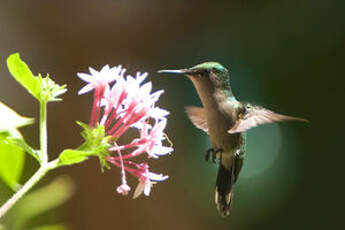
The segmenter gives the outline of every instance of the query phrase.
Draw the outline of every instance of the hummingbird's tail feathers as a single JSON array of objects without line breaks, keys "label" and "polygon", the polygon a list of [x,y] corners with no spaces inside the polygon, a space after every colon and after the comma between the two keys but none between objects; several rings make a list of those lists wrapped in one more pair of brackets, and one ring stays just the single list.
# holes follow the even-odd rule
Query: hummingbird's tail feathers
[{"label": "hummingbird's tail feathers", "polygon": [[229,216],[230,214],[230,210],[232,201],[233,193],[233,186],[235,181],[235,177],[234,173],[235,169],[234,165],[230,170],[227,169],[220,163],[217,177],[215,193],[215,201],[219,214],[223,217]]},{"label": "hummingbird's tail feathers", "polygon": [[306,122],[310,122],[307,120],[302,118],[289,116],[276,113],[270,110],[257,106],[253,106],[249,104],[246,104],[246,105],[241,113],[238,114],[239,118],[230,130],[227,132],[231,134],[235,133],[244,132],[249,129],[259,125],[268,123],[277,122],[287,121],[292,120]]}]

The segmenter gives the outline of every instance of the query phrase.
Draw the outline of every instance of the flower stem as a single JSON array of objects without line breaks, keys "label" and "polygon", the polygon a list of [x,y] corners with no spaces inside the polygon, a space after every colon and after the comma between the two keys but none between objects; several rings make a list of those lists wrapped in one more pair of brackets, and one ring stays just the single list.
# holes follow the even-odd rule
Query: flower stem
[{"label": "flower stem", "polygon": [[42,165],[48,162],[47,143],[47,102],[41,101],[40,104],[40,157]]},{"label": "flower stem", "polygon": [[0,218],[20,199],[50,170],[57,167],[58,159],[54,160],[55,161],[48,162],[47,143],[47,101],[40,101],[40,155],[41,165],[39,169],[35,173],[15,194],[0,207]]},{"label": "flower stem", "polygon": [[20,199],[22,198],[24,194],[28,192],[43,176],[45,176],[48,171],[57,167],[58,159],[55,160],[48,163],[43,163],[36,173],[13,195],[7,202],[0,207],[0,218]]}]

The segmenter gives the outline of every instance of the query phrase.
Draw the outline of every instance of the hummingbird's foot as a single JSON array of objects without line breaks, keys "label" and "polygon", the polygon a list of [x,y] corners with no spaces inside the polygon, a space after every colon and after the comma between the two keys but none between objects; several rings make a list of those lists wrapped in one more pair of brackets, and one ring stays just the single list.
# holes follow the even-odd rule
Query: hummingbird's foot
[{"label": "hummingbird's foot", "polygon": [[205,158],[206,162],[209,162],[211,154],[212,154],[213,157],[213,154],[214,150],[215,149],[211,148],[207,150],[206,153]]},{"label": "hummingbird's foot", "polygon": [[223,150],[221,149],[216,149],[213,153],[212,157],[212,161],[213,163],[217,162],[215,161],[217,158],[217,154],[219,154],[218,158],[221,160],[222,156],[222,154]]},{"label": "hummingbird's foot", "polygon": [[219,155],[219,157],[217,158],[221,159],[221,153],[224,151],[221,149],[216,149],[216,150],[212,148],[211,148],[209,149],[208,149],[205,156],[205,160],[208,162],[210,161],[210,157],[212,157],[211,160],[212,163],[216,163],[217,155],[218,153]]}]

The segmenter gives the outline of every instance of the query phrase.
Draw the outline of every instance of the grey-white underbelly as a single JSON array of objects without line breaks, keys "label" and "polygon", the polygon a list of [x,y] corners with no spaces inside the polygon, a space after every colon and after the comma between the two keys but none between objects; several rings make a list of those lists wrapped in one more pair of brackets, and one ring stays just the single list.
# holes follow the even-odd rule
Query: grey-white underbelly
[{"label": "grey-white underbelly", "polygon": [[225,154],[235,154],[235,153],[240,147],[240,134],[229,134],[227,131],[231,128],[232,124],[231,118],[228,118],[219,113],[215,113],[213,114],[207,114],[207,121],[210,138],[211,144],[214,149],[222,149]]}]

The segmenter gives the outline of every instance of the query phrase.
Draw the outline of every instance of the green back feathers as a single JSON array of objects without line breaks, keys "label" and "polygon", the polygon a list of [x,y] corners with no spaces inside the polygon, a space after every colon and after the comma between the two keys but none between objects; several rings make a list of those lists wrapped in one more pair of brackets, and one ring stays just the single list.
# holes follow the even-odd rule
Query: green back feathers
[{"label": "green back feathers", "polygon": [[230,85],[230,79],[229,72],[224,66],[217,62],[206,62],[199,64],[191,68],[190,69],[190,70],[199,72],[200,71],[206,71],[211,81],[217,89],[218,88],[219,88],[232,91],[231,90]]},{"label": "green back feathers", "polygon": [[192,69],[190,70],[197,69],[202,69],[209,70],[213,71],[211,70],[217,71],[223,73],[228,73],[228,70],[223,66],[219,63],[217,62],[205,62],[200,64],[199,64],[189,69]]}]

